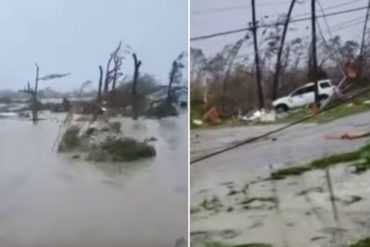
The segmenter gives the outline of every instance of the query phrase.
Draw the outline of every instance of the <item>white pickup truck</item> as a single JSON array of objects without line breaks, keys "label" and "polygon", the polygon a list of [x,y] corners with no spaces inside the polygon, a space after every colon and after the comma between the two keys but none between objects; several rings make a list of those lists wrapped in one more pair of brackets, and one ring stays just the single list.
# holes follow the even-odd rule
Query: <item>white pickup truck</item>
[{"label": "white pickup truck", "polygon": [[[295,90],[287,96],[279,98],[272,102],[272,106],[279,112],[284,111],[288,111],[289,109],[296,108],[304,106],[311,104],[315,102],[315,87],[313,82],[306,84],[299,88]],[[318,88],[320,100],[324,100],[327,99],[337,92],[337,87],[332,84],[331,80],[327,79],[318,81]]]}]

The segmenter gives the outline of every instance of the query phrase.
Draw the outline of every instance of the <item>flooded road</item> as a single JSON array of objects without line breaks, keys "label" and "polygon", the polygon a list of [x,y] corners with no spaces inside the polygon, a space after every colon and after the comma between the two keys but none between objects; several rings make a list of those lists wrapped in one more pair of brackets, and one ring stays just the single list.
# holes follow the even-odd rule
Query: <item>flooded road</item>
[{"label": "flooded road", "polygon": [[35,125],[28,121],[0,118],[0,246],[15,247],[60,247],[114,247],[118,246],[145,247],[174,247],[177,239],[187,236],[187,116],[185,112],[180,117],[157,120],[141,120],[135,124],[129,120],[123,131],[127,131],[131,135],[138,135],[142,138],[153,136],[159,140],[153,143],[158,155],[153,159],[123,164],[95,164],[73,159],[69,156],[61,155],[51,151],[58,134],[60,121],[65,117],[61,115],[52,115],[50,120],[42,121]]},{"label": "flooded road", "polygon": [[[190,169],[191,185],[191,240],[194,247],[206,247],[206,243],[219,242],[227,244],[241,246],[245,244],[257,243],[270,244],[275,247],[298,246],[302,247],[321,246],[346,246],[368,236],[370,229],[370,190],[369,186],[370,172],[358,174],[354,173],[351,164],[338,164],[327,170],[331,177],[330,186],[335,199],[332,204],[326,170],[314,170],[301,175],[275,181],[267,179],[275,169],[304,165],[314,160],[330,155],[356,150],[370,142],[370,138],[363,138],[352,140],[335,140],[326,138],[329,134],[353,133],[365,133],[369,131],[370,113],[366,112],[323,124],[300,124],[271,136],[191,165]],[[249,137],[259,135],[265,127],[268,132],[273,126],[245,127],[219,129],[197,130],[192,136],[194,145],[192,155],[201,155]],[[213,149],[207,150],[207,145]]]}]

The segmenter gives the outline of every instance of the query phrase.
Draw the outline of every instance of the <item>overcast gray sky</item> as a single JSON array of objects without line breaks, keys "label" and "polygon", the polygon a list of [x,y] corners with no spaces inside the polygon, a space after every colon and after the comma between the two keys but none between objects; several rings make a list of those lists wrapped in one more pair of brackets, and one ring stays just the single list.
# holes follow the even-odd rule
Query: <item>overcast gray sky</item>
[{"label": "overcast gray sky", "polygon": [[[8,88],[17,89],[24,86],[26,81],[34,79],[34,63],[38,62],[40,66],[42,75],[56,72],[60,73],[71,72],[71,77],[42,83],[53,88],[65,90],[79,87],[81,83],[87,80],[91,80],[97,83],[98,77],[98,64],[105,64],[108,56],[121,39],[125,44],[129,44],[143,62],[141,71],[152,74],[163,82],[167,82],[168,75],[172,61],[181,51],[187,51],[187,0],[51,0],[0,0],[0,89]],[[124,65],[124,69],[131,75],[133,63],[130,56]]]},{"label": "overcast gray sky", "polygon": [[[190,21],[191,37],[201,36],[207,34],[242,28],[246,27],[247,23],[251,21],[251,15],[250,0],[191,0],[191,16]],[[349,39],[360,40],[363,26],[363,22],[366,14],[366,9],[359,11],[327,18],[330,27],[334,35],[340,35],[345,39]],[[276,21],[276,17],[287,12],[291,0],[256,0],[256,8],[258,19],[268,15],[270,17],[264,21],[267,23]],[[230,35],[204,40],[191,42],[192,47],[202,48],[206,55],[209,56],[222,49],[224,45],[234,42],[243,37],[244,33]],[[318,0],[322,5],[326,14],[343,10],[359,7],[367,6],[369,0]],[[305,27],[310,26],[310,21],[304,21],[306,22],[296,23],[289,26],[297,29],[293,32],[289,32],[288,39],[303,35],[309,35],[311,31]],[[296,4],[293,12],[293,16],[310,17],[310,0],[297,0],[303,4]],[[239,52],[249,54],[251,47],[242,47],[244,48]],[[320,25],[324,28],[326,23],[319,19]],[[322,14],[318,5],[317,10],[318,14]],[[325,32],[326,38],[330,38],[328,32]],[[346,25],[349,25],[346,29]],[[345,29],[337,30],[341,28]]]}]

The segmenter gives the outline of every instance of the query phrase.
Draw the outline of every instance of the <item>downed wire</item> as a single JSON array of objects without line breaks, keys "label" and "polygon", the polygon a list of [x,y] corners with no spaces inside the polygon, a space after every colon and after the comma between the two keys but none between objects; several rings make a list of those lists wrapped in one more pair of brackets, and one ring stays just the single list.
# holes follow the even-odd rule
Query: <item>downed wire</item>
[{"label": "downed wire", "polygon": [[277,129],[255,137],[249,138],[232,145],[225,148],[209,154],[203,156],[190,161],[190,164],[194,164],[212,157],[223,153],[237,148],[244,145],[254,142],[267,137],[273,134],[275,134],[289,128],[313,118],[317,117],[318,116],[322,113],[327,111],[338,107],[349,101],[358,97],[370,91],[370,87],[368,87],[363,90],[357,94],[351,96],[343,100],[336,104],[334,104],[322,110],[317,114],[305,117],[301,119],[282,127]]}]

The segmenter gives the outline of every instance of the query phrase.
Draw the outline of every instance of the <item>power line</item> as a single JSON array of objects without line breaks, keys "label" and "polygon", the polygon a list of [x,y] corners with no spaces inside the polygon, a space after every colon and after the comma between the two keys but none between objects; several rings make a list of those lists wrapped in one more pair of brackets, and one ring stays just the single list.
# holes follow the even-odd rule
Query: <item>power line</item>
[{"label": "power line", "polygon": [[333,29],[337,29],[346,26],[344,25],[349,25],[355,23],[357,23],[359,21],[363,22],[364,18],[365,17],[360,16],[362,17],[357,17],[355,18],[344,22],[338,23],[332,26],[331,27],[332,30],[330,31],[333,31]]},{"label": "power line", "polygon": [[[206,10],[191,11],[190,15],[199,15],[211,13],[222,12],[226,12],[232,10],[249,9],[252,7],[249,5],[236,5],[238,6],[222,7],[218,8],[214,8]],[[270,6],[273,5],[277,5],[285,3],[285,1],[281,1],[277,2],[258,3],[258,7]]]},{"label": "power line", "polygon": [[363,18],[360,18],[362,19],[355,22],[349,23],[348,23],[345,25],[339,26],[335,28],[332,28],[332,32],[335,32],[346,29],[350,27],[352,27],[361,23],[363,23]]},{"label": "power line", "polygon": [[193,11],[192,10],[191,15],[200,15],[208,13],[223,12],[233,10],[245,9],[249,9],[250,7],[250,5],[238,5],[240,6],[235,6],[219,8],[214,8],[207,10]]},{"label": "power line", "polygon": [[[351,1],[339,4],[329,6],[323,9],[326,11],[327,10],[333,9],[344,6],[352,4],[356,2],[362,1],[360,0],[353,0]],[[295,16],[292,17],[294,18],[301,17],[312,14],[310,12],[306,12],[304,13],[298,14]]]},{"label": "power line", "polygon": [[[236,10],[246,9],[250,9],[251,5],[237,5],[235,6],[225,7],[206,9],[208,10],[201,10],[191,11],[191,15],[202,15],[210,13],[225,12]],[[353,0],[351,1],[326,7],[325,10],[335,9],[336,8],[352,4],[353,3],[361,1],[362,0]],[[258,7],[270,6],[273,4],[282,4],[287,2],[283,1],[282,2],[258,4]],[[302,17],[310,14],[309,12],[305,12],[292,17],[293,18]]]},{"label": "power line", "polygon": [[[204,35],[196,37],[194,37],[189,40],[194,41],[195,41],[212,38],[222,36],[228,35],[241,32],[250,31],[253,29],[249,27],[248,28],[244,28],[236,29],[228,31],[220,32],[212,34]],[[315,18],[320,18],[333,16],[354,12],[359,11],[365,9],[367,9],[367,6],[363,6],[365,7],[360,7],[351,9],[334,12],[323,15],[319,15]],[[257,28],[269,27],[273,27],[277,25],[283,25],[283,23],[281,22],[275,22],[277,23],[264,24],[258,25]],[[311,18],[309,17],[305,17],[307,18],[300,18],[291,20],[291,23],[295,23],[310,20]]]}]

